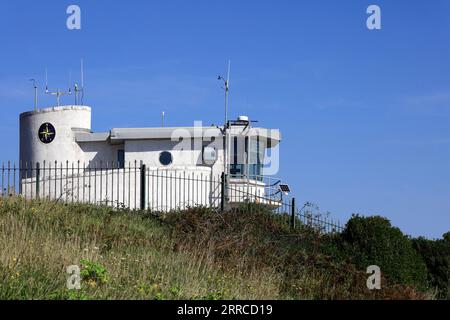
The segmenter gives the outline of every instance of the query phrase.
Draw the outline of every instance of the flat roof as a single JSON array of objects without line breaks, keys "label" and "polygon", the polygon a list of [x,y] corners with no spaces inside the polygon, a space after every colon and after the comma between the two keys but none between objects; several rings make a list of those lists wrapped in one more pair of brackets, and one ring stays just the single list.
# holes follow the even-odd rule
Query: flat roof
[{"label": "flat roof", "polygon": [[[119,143],[128,140],[168,140],[177,139],[185,137],[198,138],[206,138],[221,137],[222,135],[221,129],[216,127],[160,127],[158,128],[113,128],[110,132],[100,133],[93,133],[79,132],[75,134],[75,138],[76,142],[84,143],[93,142],[100,142],[109,140],[112,143]],[[281,135],[279,129],[252,128],[244,135],[249,137],[258,136],[263,137],[271,140],[273,146],[281,141]]]}]

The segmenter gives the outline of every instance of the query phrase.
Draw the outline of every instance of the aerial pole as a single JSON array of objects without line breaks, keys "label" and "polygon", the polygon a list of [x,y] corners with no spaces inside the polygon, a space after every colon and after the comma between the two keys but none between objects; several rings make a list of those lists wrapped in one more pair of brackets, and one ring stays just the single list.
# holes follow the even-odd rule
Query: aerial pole
[{"label": "aerial pole", "polygon": [[34,110],[37,111],[38,109],[38,88],[36,84],[36,80],[35,79],[31,79],[29,80],[33,82],[34,90]]},{"label": "aerial pole", "polygon": [[61,91],[59,88],[54,92],[51,92],[48,87],[48,72],[46,67],[45,72],[46,84],[46,88],[45,93],[51,95],[55,96],[57,101],[57,105],[59,108],[60,104],[60,100],[61,96],[67,95],[71,95],[71,89],[69,88],[68,92]]},{"label": "aerial pole", "polygon": [[[81,88],[76,82],[74,85],[75,101],[75,105],[83,105],[84,91],[84,71],[83,60],[81,60],[80,73],[81,71]],[[81,97],[79,98],[80,93],[81,93]]]},{"label": "aerial pole", "polygon": [[85,104],[84,103],[84,61],[85,60],[81,59],[81,91],[80,89],[81,95],[81,105]]},{"label": "aerial pole", "polygon": [[220,76],[219,75],[218,80],[222,80],[224,83],[225,100],[224,125],[223,133],[224,137],[224,173],[227,174],[228,172],[228,148],[229,144],[228,139],[228,133],[227,133],[229,125],[228,124],[228,107],[229,95],[230,73],[231,61],[228,61],[228,67],[227,78],[225,79],[224,77]]}]

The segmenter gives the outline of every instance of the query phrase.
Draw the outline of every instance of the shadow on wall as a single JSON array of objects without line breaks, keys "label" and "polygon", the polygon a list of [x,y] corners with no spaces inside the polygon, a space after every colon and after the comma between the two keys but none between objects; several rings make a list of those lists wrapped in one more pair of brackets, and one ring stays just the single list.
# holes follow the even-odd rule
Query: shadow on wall
[{"label": "shadow on wall", "polygon": [[83,165],[87,168],[98,168],[107,166],[113,168],[117,168],[119,165],[119,156],[118,158],[119,151],[124,149],[123,145],[111,145],[106,142],[97,142],[93,143],[80,143],[79,145],[82,151],[84,152],[86,161]]}]

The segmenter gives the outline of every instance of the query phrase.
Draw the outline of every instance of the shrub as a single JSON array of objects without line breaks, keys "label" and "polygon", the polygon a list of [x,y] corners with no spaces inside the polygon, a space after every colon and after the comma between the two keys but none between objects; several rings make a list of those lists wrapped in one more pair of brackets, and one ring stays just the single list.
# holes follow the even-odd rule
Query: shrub
[{"label": "shrub", "polygon": [[437,297],[443,299],[450,298],[450,241],[445,240],[445,234],[444,236],[444,240],[428,240],[424,238],[413,239],[414,247],[424,260],[428,271],[428,276],[427,278],[430,286],[437,289],[438,294]]},{"label": "shrub", "polygon": [[375,265],[379,266],[386,277],[394,283],[410,285],[415,285],[423,289],[427,286],[427,270],[424,262],[413,246],[412,240],[406,236],[397,228],[392,226],[389,220],[380,216],[366,217],[362,217],[358,215],[354,215],[348,222],[345,229],[338,239],[338,245],[343,252],[355,265],[364,270],[371,265]]},{"label": "shrub", "polygon": [[90,284],[96,285],[97,284],[103,284],[107,282],[107,271],[101,264],[92,262],[88,260],[82,259],[80,262],[82,266],[82,269],[80,274],[82,278],[82,280]]},{"label": "shrub", "polygon": [[444,234],[443,237],[444,241],[446,242],[450,242],[450,232],[448,232]]}]

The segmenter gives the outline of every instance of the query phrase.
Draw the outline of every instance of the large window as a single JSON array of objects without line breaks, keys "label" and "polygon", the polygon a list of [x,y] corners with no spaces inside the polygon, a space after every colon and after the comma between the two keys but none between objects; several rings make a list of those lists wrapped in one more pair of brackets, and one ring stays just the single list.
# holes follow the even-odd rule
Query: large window
[{"label": "large window", "polygon": [[266,146],[264,141],[258,136],[256,137],[251,137],[249,140],[249,165],[248,170],[249,170],[248,174],[251,179],[260,180],[262,179],[264,158]]},{"label": "large window", "polygon": [[242,177],[248,177],[255,180],[262,180],[264,158],[266,146],[265,142],[259,137],[250,137],[242,138],[234,137],[232,141],[231,154],[230,175],[237,178]]}]

